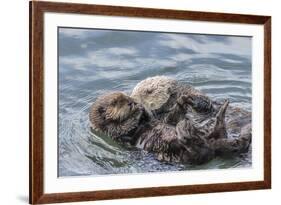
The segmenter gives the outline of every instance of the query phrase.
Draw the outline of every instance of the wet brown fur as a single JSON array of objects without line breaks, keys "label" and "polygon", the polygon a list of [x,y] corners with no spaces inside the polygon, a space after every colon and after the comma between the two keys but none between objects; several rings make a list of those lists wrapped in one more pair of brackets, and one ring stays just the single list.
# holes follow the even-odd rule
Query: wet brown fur
[{"label": "wet brown fur", "polygon": [[[94,129],[104,133],[116,140],[123,142],[129,142],[130,144],[142,149],[156,154],[157,158],[160,160],[198,164],[203,163],[213,158],[216,153],[232,152],[232,150],[238,153],[247,149],[249,140],[242,143],[242,138],[238,140],[238,148],[232,140],[225,140],[224,137],[218,137],[208,141],[209,136],[216,134],[221,127],[216,127],[217,117],[214,118],[212,122],[214,124],[213,129],[207,129],[203,132],[202,129],[195,126],[193,120],[184,119],[179,122],[176,126],[170,125],[159,120],[150,117],[142,105],[136,102],[130,97],[120,92],[116,92],[99,97],[90,109],[90,120]],[[228,102],[227,104],[224,109],[224,115]]]},{"label": "wet brown fur", "polygon": [[[214,157],[214,151],[210,148],[205,139],[203,139],[199,136],[188,134],[185,131],[180,133],[179,130],[184,130],[184,128],[180,125],[176,127],[174,126],[168,125],[156,119],[153,119],[149,117],[142,105],[137,103],[131,98],[122,93],[111,93],[98,98],[91,108],[89,117],[92,125],[95,130],[106,134],[116,140],[123,142],[129,142],[130,144],[142,149],[156,154],[157,158],[160,160],[198,164],[205,162]],[[187,136],[194,139],[186,141],[185,139]]]},{"label": "wet brown fur", "polygon": [[185,119],[189,119],[201,137],[205,137],[217,152],[222,154],[238,152],[239,153],[247,151],[251,138],[251,113],[241,109],[229,106],[224,112],[219,120],[217,116],[223,104],[213,101],[200,91],[187,84],[178,82],[170,77],[162,76],[156,76],[144,80],[137,84],[131,95],[135,100],[144,104],[148,112],[152,113],[154,117],[167,124],[176,125],[181,121]]}]

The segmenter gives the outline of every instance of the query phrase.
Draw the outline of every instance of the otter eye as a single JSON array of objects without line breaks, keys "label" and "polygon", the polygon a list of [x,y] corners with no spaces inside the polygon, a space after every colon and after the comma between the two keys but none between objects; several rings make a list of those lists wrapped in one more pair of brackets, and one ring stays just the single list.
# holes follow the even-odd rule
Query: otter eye
[{"label": "otter eye", "polygon": [[151,94],[153,91],[153,89],[147,89],[146,92],[146,94]]},{"label": "otter eye", "polygon": [[117,104],[117,101],[115,100],[111,102],[111,105],[114,106]]},{"label": "otter eye", "polygon": [[105,109],[103,107],[99,107],[98,110],[99,113],[101,113],[105,112]]}]

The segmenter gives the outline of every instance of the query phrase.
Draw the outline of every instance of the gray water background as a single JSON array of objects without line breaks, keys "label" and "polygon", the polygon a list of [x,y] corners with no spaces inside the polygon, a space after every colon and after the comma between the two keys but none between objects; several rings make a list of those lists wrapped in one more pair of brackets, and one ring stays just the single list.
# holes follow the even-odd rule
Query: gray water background
[{"label": "gray water background", "polygon": [[229,159],[217,158],[203,165],[195,166],[157,161],[152,154],[135,148],[125,147],[113,141],[107,136],[99,136],[91,132],[88,116],[89,108],[98,96],[114,90],[123,91],[129,94],[137,83],[146,78],[157,75],[164,75],[173,77],[178,80],[192,85],[214,99],[221,100],[228,98],[231,104],[251,111],[251,65],[252,51],[251,37],[191,34],[106,30],[88,29],[58,28],[58,35],[59,39],[58,48],[59,53],[58,84],[59,97],[58,108],[59,119],[58,132],[58,160],[59,164],[58,171],[58,176],[70,176],[139,173],[204,169],[215,169],[245,167],[251,166],[251,149],[246,155]]}]

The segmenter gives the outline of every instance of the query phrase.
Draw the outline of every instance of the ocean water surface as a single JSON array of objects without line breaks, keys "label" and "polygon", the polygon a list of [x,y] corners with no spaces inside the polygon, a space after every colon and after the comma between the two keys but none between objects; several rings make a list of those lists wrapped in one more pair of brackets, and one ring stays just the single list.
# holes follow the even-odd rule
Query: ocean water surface
[{"label": "ocean water surface", "polygon": [[115,142],[108,137],[95,134],[91,131],[88,116],[90,106],[97,97],[110,91],[123,91],[129,94],[137,83],[145,78],[157,75],[165,75],[190,84],[202,91],[212,98],[218,100],[229,99],[232,105],[251,111],[251,99],[252,87],[251,74],[252,42],[251,37],[192,34],[107,30],[70,28],[58,28],[59,41],[58,46],[59,67],[58,90],[59,94],[58,107],[59,122],[58,129],[58,176],[70,176],[93,175],[138,173],[206,169],[240,168],[251,166],[251,150],[242,157],[237,157],[229,159],[217,158],[203,165],[195,166],[157,161],[152,154],[133,148],[125,147]]}]

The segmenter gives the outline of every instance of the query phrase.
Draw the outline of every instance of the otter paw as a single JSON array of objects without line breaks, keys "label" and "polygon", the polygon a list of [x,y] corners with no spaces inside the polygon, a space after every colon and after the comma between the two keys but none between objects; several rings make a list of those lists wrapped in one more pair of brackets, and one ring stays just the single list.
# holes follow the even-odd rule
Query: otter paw
[{"label": "otter paw", "polygon": [[177,99],[176,103],[177,101],[177,105],[178,104],[182,106],[187,103],[192,102],[192,97],[188,95],[183,95],[178,98]]}]

